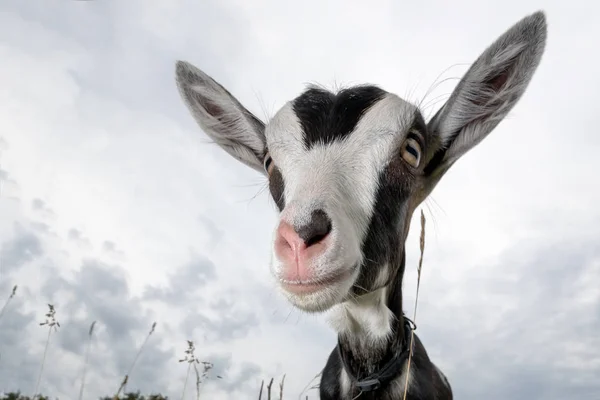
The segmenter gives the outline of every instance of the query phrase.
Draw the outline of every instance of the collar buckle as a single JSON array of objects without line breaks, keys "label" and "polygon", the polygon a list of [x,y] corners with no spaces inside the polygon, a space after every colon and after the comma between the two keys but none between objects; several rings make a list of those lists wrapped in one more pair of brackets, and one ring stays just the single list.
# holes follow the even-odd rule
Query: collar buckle
[{"label": "collar buckle", "polygon": [[359,388],[361,392],[367,392],[374,391],[380,388],[381,387],[381,383],[379,379],[375,378],[376,379],[366,379],[356,382],[355,385]]}]

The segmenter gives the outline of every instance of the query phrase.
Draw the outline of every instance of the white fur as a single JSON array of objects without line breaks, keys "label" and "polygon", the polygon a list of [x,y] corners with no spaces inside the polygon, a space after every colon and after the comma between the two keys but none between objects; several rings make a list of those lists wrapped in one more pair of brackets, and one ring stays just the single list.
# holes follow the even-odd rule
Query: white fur
[{"label": "white fur", "polygon": [[345,369],[346,368],[341,368],[340,373],[340,392],[343,398],[350,398],[351,382],[350,378],[348,374]]},{"label": "white fur", "polygon": [[[358,275],[358,267],[363,261],[361,246],[366,236],[375,201],[379,175],[389,162],[393,152],[404,138],[415,108],[394,94],[388,94],[367,111],[356,125],[355,130],[342,141],[336,141],[326,145],[316,144],[309,150],[305,150],[302,129],[290,103],[286,104],[274,117],[265,130],[266,141],[273,161],[282,174],[285,184],[284,194],[286,206],[279,218],[293,225],[301,225],[307,222],[313,210],[322,208],[332,220],[331,244],[322,256],[315,260],[313,267],[317,279],[345,273],[345,278],[338,283],[316,294],[297,296],[286,292],[289,300],[298,307],[308,311],[323,311],[344,300]],[[283,264],[272,254],[271,270],[276,277],[280,276]]]},{"label": "white fur", "polygon": [[368,347],[384,343],[392,332],[391,325],[394,315],[386,305],[387,288],[382,288],[371,292],[351,299],[333,307],[329,316],[329,321],[333,328],[341,335],[346,335],[351,336],[363,346]]}]

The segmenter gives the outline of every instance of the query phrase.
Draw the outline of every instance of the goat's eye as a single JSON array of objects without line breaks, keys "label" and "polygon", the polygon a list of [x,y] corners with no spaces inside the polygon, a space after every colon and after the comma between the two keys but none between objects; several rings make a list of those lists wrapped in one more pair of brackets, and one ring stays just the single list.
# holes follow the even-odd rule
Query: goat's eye
[{"label": "goat's eye", "polygon": [[272,159],[269,153],[267,152],[264,158],[263,166],[268,175],[271,175],[272,170],[274,166],[273,160]]},{"label": "goat's eye", "polygon": [[402,158],[409,164],[414,168],[418,168],[420,163],[421,153],[421,146],[417,140],[409,134],[409,136],[404,143],[402,150]]}]

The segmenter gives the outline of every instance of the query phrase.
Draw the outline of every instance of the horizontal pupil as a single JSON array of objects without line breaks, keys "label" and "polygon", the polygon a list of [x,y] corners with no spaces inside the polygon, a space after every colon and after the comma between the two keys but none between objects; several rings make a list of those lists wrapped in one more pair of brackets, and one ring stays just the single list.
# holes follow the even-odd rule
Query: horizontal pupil
[{"label": "horizontal pupil", "polygon": [[418,151],[413,147],[409,145],[406,148],[406,150],[410,153],[416,158],[418,158]]}]

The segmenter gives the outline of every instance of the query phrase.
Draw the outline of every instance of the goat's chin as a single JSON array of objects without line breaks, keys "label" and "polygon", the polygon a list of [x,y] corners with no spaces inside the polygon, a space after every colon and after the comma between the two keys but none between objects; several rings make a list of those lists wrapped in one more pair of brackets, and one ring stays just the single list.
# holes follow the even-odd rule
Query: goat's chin
[{"label": "goat's chin", "polygon": [[303,293],[294,292],[286,289],[285,285],[280,284],[281,291],[290,303],[297,308],[308,313],[322,313],[329,310],[334,306],[347,300],[351,289],[358,275],[358,269],[345,274],[339,279],[335,281]]}]

